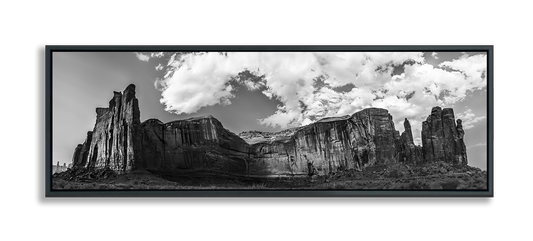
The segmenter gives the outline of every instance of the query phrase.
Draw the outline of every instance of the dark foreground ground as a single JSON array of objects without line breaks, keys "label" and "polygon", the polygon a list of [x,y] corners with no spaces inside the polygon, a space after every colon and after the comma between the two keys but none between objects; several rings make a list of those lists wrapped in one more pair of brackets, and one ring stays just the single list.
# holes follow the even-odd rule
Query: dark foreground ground
[{"label": "dark foreground ground", "polygon": [[456,167],[443,163],[432,163],[421,166],[414,166],[399,164],[392,166],[379,166],[367,168],[361,172],[350,170],[324,175],[310,177],[306,175],[284,176],[271,176],[267,177],[230,175],[222,173],[203,171],[157,172],[142,170],[122,175],[117,175],[109,170],[102,170],[95,172],[89,172],[85,170],[70,170],[52,175],[52,189],[87,189],[91,190],[110,189],[244,189],[412,189],[444,189],[448,190],[463,189],[478,190],[487,188],[487,173],[477,168],[467,166],[461,167]]}]

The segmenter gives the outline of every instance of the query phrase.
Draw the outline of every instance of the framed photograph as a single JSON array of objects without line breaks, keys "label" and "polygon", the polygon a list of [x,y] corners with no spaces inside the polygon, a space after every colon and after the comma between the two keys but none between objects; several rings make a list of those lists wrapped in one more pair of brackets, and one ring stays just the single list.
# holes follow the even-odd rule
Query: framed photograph
[{"label": "framed photograph", "polygon": [[493,197],[493,46],[46,46],[46,136],[45,197]]}]

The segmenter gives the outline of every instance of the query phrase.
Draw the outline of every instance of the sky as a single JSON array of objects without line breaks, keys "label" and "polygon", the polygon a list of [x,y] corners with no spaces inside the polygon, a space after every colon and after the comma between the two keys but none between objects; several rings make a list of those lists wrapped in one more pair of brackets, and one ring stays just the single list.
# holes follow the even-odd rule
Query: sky
[{"label": "sky", "polygon": [[276,52],[182,53],[160,52],[149,53],[117,52],[54,52],[53,57],[53,100],[53,163],[70,163],[75,147],[84,141],[87,132],[94,128],[97,107],[107,107],[114,91],[123,91],[128,84],[135,83],[142,121],[153,117],[165,122],[210,114],[220,120],[224,127],[236,133],[249,130],[276,131],[291,127],[306,125],[325,117],[350,115],[365,108],[374,107],[387,108],[391,114],[397,130],[403,133],[403,122],[406,117],[410,120],[416,144],[420,144],[421,123],[429,116],[432,106],[453,107],[456,117],[463,120],[469,165],[486,170],[487,108],[486,54],[471,52],[328,52],[324,53],[306,52]]}]

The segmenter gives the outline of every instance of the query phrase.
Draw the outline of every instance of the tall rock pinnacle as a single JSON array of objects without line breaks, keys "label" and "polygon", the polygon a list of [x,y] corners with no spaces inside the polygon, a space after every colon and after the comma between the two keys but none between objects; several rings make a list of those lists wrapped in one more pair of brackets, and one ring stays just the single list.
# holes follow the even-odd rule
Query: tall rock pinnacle
[{"label": "tall rock pinnacle", "polygon": [[140,161],[139,154],[141,150],[140,145],[140,113],[138,105],[138,101],[135,97],[135,86],[131,84],[122,92],[114,92],[114,97],[110,100],[108,108],[96,108],[97,117],[95,126],[92,132],[88,133],[85,143],[75,153],[73,163],[75,167],[98,168],[109,168],[119,172],[126,172],[134,169],[138,161]]},{"label": "tall rock pinnacle", "polygon": [[453,109],[449,108],[442,109],[439,107],[433,107],[431,114],[422,124],[422,134],[423,154],[425,161],[442,161],[458,165],[467,165],[466,147],[463,139],[464,137],[464,132],[462,127],[461,120],[458,120],[456,125]]},{"label": "tall rock pinnacle", "polygon": [[400,142],[399,153],[400,162],[419,163],[422,161],[422,151],[421,147],[415,145],[414,142],[411,126],[409,120],[405,117],[404,123],[404,127],[405,131],[401,134],[400,138]]}]

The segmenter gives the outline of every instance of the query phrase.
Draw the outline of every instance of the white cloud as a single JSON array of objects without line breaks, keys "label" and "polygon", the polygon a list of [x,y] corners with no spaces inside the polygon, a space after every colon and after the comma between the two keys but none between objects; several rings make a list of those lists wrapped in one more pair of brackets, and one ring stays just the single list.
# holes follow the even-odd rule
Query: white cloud
[{"label": "white cloud", "polygon": [[163,69],[164,68],[162,64],[160,63],[154,68],[158,71],[159,71]]},{"label": "white cloud", "polygon": [[267,90],[265,90],[261,92],[270,99],[274,98],[273,97],[273,94]]},{"label": "white cloud", "polygon": [[165,53],[163,52],[152,52],[150,55],[150,57],[155,58],[159,58],[163,57]]},{"label": "white cloud", "polygon": [[179,114],[184,113],[193,113],[199,110],[201,107],[219,104],[230,104],[229,99],[234,97],[232,93],[233,87],[228,82],[229,77],[238,70],[232,71],[234,72],[217,70],[217,66],[222,66],[218,63],[223,62],[223,56],[215,54],[207,54],[203,55],[188,55],[184,56],[184,61],[188,64],[182,68],[177,69],[171,77],[158,81],[159,85],[162,89],[162,94],[161,103],[165,105],[167,111]]},{"label": "white cloud", "polygon": [[439,59],[438,54],[439,53],[433,52],[432,52],[431,56],[435,59]]},{"label": "white cloud", "polygon": [[358,87],[363,86],[379,89],[385,83],[391,80],[391,74],[393,70],[393,65],[399,65],[409,60],[420,62],[424,62],[423,53],[399,52],[374,52],[368,53],[354,52],[348,53],[316,53],[315,56],[321,61],[321,70],[330,77],[324,81],[332,87],[336,87],[343,86],[350,83]]},{"label": "white cloud", "polygon": [[[422,121],[427,117],[433,106],[449,107],[463,100],[471,91],[484,88],[486,84],[486,55],[462,56],[458,59],[441,63],[438,68],[424,62],[423,53],[381,53],[377,52],[367,53],[301,53],[236,52],[224,54],[211,53],[180,55],[172,55],[167,65],[175,68],[174,72],[155,84],[162,92],[161,102],[165,105],[167,111],[177,113],[193,113],[205,106],[220,104],[230,104],[233,97],[233,78],[246,69],[259,76],[264,75],[262,79],[254,82],[246,80],[242,83],[250,90],[256,90],[262,87],[267,88],[261,92],[270,99],[275,98],[283,103],[275,113],[259,122],[265,125],[278,126],[283,128],[308,124],[323,117],[348,115],[368,107],[379,107],[388,109],[395,121],[396,128],[402,132],[404,117],[410,120],[415,139],[419,138]],[[484,119],[484,116],[470,119],[465,118],[463,124],[466,130],[475,123]],[[335,91],[335,88],[345,86],[349,84],[356,86],[347,92]],[[393,70],[403,65],[404,73],[393,76]],[[324,85],[316,86],[316,79],[322,76]]]},{"label": "white cloud", "polygon": [[246,81],[245,83],[244,81],[244,84],[247,88],[249,90],[258,90],[262,85],[254,83],[250,81]]},{"label": "white cloud", "polygon": [[477,144],[467,147],[467,149],[469,149],[475,147],[482,147],[487,145],[487,143],[477,143]]},{"label": "white cloud", "polygon": [[[264,119],[260,120],[261,124],[267,125],[275,127],[278,126],[284,128],[288,127],[292,127],[302,125],[305,119],[303,117],[302,113],[296,109],[290,109],[285,106],[279,106],[277,111],[272,115]],[[308,122],[310,121],[305,121]]]},{"label": "white cloud", "polygon": [[453,70],[458,71],[464,74],[467,78],[467,83],[472,87],[477,87],[477,90],[486,85],[486,55],[483,54],[470,56],[464,53],[460,58],[452,61],[446,61],[439,64],[440,67],[447,67]]},{"label": "white cloud", "polygon": [[468,109],[462,113],[458,113],[456,116],[456,119],[461,119],[462,121],[463,129],[467,130],[473,128],[475,123],[482,121],[486,119],[486,116],[476,116],[473,112],[470,108]]},{"label": "white cloud", "polygon": [[[272,117],[263,123],[277,125],[276,120],[280,120],[280,123],[290,123],[287,118],[296,119],[295,114],[299,107],[299,100],[309,98],[313,91],[313,79],[320,74],[309,70],[312,68],[320,68],[312,53],[228,53],[227,56],[217,53],[207,53],[199,55],[185,55],[173,63],[177,69],[171,76],[159,81],[162,88],[162,97],[161,101],[166,107],[167,111],[179,113],[194,113],[202,107],[217,104],[224,100],[228,100],[234,96],[226,87],[232,85],[230,78],[245,70],[256,70],[257,75],[265,75],[262,85],[266,86],[268,90],[265,95],[276,98],[284,103],[284,107],[278,111],[275,115],[285,115],[285,117]],[[259,88],[253,83],[245,82],[246,87],[253,90]]]},{"label": "white cloud", "polygon": [[142,53],[136,52],[135,53],[136,57],[141,61],[148,62],[150,58],[151,57],[147,55]]}]

